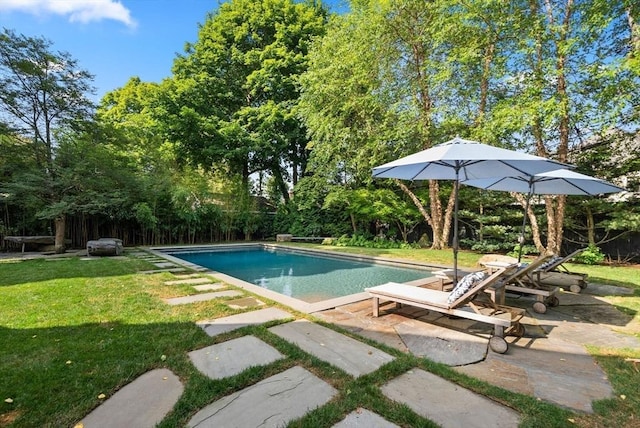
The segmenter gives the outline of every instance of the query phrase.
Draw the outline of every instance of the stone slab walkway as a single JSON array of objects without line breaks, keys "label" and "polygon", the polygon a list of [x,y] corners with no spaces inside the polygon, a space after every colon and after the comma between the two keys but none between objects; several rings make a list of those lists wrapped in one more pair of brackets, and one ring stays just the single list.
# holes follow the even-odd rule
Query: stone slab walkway
[{"label": "stone slab walkway", "polygon": [[[490,336],[491,327],[485,324],[447,318],[417,308],[405,307],[396,311],[391,304],[387,313],[378,318],[372,318],[370,302],[360,302],[315,314],[325,321],[402,350],[453,366],[459,371],[512,391],[531,395],[558,405],[579,411],[592,412],[592,401],[612,397],[612,388],[604,372],[586,350],[585,345],[636,349],[640,348],[640,340],[629,334],[637,330],[632,318],[617,310],[608,300],[610,295],[625,295],[626,291],[610,286],[589,286],[581,294],[559,293],[560,306],[549,308],[545,314],[530,313],[521,320],[527,330],[523,338],[508,337],[509,351],[503,355],[488,351],[482,359],[474,361],[480,353],[471,353],[461,341],[470,334],[484,340]],[[521,298],[516,300],[510,299],[506,303],[513,306],[530,307],[530,302]],[[443,328],[456,336],[456,341],[446,343]],[[440,346],[429,346],[441,339]],[[453,350],[448,355],[444,347]]]},{"label": "stone slab walkway", "polygon": [[227,287],[224,284],[220,283],[208,283],[206,284],[197,285],[193,286],[193,288],[198,291],[214,291],[222,289]]},{"label": "stone slab walkway", "polygon": [[400,428],[399,426],[390,422],[373,412],[366,409],[360,408],[351,413],[344,419],[340,422],[332,426],[332,428]]},{"label": "stone slab walkway", "polygon": [[172,267],[174,268],[169,268],[157,269],[141,271],[138,273],[145,274],[152,274],[168,272],[172,273],[179,272],[184,272],[188,269],[180,267],[179,267]]},{"label": "stone slab walkway", "polygon": [[242,292],[235,290],[229,290],[225,291],[221,291],[191,295],[182,297],[162,299],[168,304],[171,305],[178,305],[189,304],[217,299],[225,297],[235,297],[244,295]]},{"label": "stone slab walkway", "polygon": [[165,285],[190,285],[209,284],[212,282],[210,278],[202,277],[194,277],[196,278],[191,278],[181,279],[169,281],[164,282]]},{"label": "stone slab walkway", "polygon": [[392,356],[378,349],[322,326],[305,320],[299,320],[279,325],[268,329],[273,333],[290,342],[295,344],[308,353],[343,370],[354,377],[358,377],[372,372],[394,359]]},{"label": "stone slab walkway", "polygon": [[473,364],[484,360],[488,351],[488,340],[486,336],[475,335],[452,329],[428,324],[421,320],[405,320],[394,327],[396,331],[412,354],[419,356],[427,356],[434,361],[453,366]]},{"label": "stone slab walkway", "polygon": [[188,425],[189,427],[208,428],[248,428],[253,427],[278,428],[286,425],[291,421],[304,416],[307,412],[325,404],[337,394],[337,390],[302,367],[296,366],[263,380],[249,387],[218,400],[207,406],[193,416]]},{"label": "stone slab walkway", "polygon": [[492,331],[491,326],[466,319],[450,318],[441,314],[414,307],[406,306],[398,310],[393,303],[381,304],[381,316],[377,318],[372,317],[371,301],[364,301],[320,313],[315,315],[324,320],[341,326],[346,329],[401,350],[452,366],[472,364],[483,360],[488,350],[488,340]]},{"label": "stone slab walkway", "polygon": [[415,369],[394,379],[382,387],[383,394],[393,400],[405,404],[417,413],[435,422],[444,428],[474,427],[481,428],[516,428],[519,423],[519,414],[511,409],[423,370]]},{"label": "stone slab walkway", "polygon": [[611,397],[613,392],[604,372],[581,345],[557,339],[553,337],[541,340],[524,337],[520,339],[511,338],[512,344],[508,354],[488,353],[486,360],[478,364],[456,367],[456,370],[512,391],[535,396],[544,400],[569,408],[586,412],[593,412],[591,401]]},{"label": "stone slab walkway", "polygon": [[204,374],[213,379],[220,379],[238,374],[252,366],[267,365],[277,360],[285,357],[274,348],[254,336],[244,336],[239,338],[217,344],[193,351],[188,354],[193,364]]},{"label": "stone slab walkway", "polygon": [[227,301],[226,304],[230,307],[234,309],[246,309],[254,307],[263,306],[266,304],[257,298],[249,296],[238,299]]},{"label": "stone slab walkway", "polygon": [[293,318],[293,315],[283,310],[276,308],[267,308],[263,309],[211,320],[198,321],[197,325],[201,327],[209,336],[214,336],[251,325],[257,325],[272,321]]},{"label": "stone slab walkway", "polygon": [[161,262],[157,262],[151,263],[158,268],[172,268],[177,267],[177,265],[171,262],[168,262],[165,261]]},{"label": "stone slab walkway", "polygon": [[174,406],[182,394],[184,388],[177,376],[167,369],[156,369],[144,374],[118,391],[111,397],[84,418],[78,425],[87,428],[97,427],[102,428],[120,428],[124,427],[151,428],[161,421]]}]

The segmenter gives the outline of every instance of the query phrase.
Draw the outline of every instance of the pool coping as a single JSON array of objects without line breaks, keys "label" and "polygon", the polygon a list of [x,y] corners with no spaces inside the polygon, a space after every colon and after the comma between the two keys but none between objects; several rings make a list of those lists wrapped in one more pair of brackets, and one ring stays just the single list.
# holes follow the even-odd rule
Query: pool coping
[{"label": "pool coping", "polygon": [[201,250],[202,252],[227,248],[237,249],[242,248],[264,248],[279,249],[302,254],[320,255],[333,258],[366,262],[384,265],[422,269],[433,273],[436,270],[449,268],[446,266],[434,265],[408,260],[359,255],[316,249],[301,248],[271,243],[252,242],[251,243],[212,244],[204,245],[178,245],[145,247],[146,250],[157,256],[168,260],[183,267],[195,270],[201,273],[214,276],[224,282],[290,307],[295,310],[309,314],[365,300],[371,298],[366,291],[312,303],[306,302],[253,284],[226,274],[209,269],[173,256],[164,251],[188,251]]}]

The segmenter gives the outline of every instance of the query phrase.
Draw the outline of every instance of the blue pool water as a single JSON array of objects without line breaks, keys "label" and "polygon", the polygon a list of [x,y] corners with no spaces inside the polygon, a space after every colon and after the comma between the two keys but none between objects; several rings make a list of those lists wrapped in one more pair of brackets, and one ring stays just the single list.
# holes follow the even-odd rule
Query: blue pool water
[{"label": "blue pool water", "polygon": [[367,287],[378,285],[391,281],[398,282],[405,282],[433,276],[430,271],[413,269],[355,261],[266,249],[244,249],[240,250],[201,252],[188,252],[170,253],[173,256],[282,294],[311,303],[361,292]]}]

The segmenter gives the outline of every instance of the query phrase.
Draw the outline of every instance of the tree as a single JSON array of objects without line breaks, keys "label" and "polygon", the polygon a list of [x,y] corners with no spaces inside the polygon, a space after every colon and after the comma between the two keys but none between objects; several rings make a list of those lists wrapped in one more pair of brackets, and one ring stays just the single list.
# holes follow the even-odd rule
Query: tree
[{"label": "tree", "polygon": [[[67,52],[56,52],[51,50],[51,42],[43,38],[30,38],[6,29],[0,35],[0,111],[8,124],[14,128],[16,132],[31,142],[32,154],[44,178],[44,185],[41,189],[46,200],[53,205],[58,199],[53,186],[57,178],[54,163],[56,145],[55,132],[62,129],[78,127],[80,123],[90,117],[92,105],[86,95],[92,91],[91,82],[93,77],[86,71],[78,68],[77,63]],[[52,213],[55,224],[55,244],[56,252],[64,252],[65,224],[65,212]]]},{"label": "tree", "polygon": [[181,156],[196,164],[240,175],[247,187],[251,173],[266,171],[276,180],[283,199],[288,200],[288,169],[292,174],[291,178],[295,183],[306,162],[306,133],[295,113],[298,96],[298,76],[306,69],[308,45],[315,36],[322,34],[327,13],[320,5],[309,3],[295,3],[290,0],[233,0],[222,4],[216,14],[210,15],[200,29],[198,41],[187,46],[186,53],[176,59],[174,66],[173,90],[168,99],[167,110],[171,115],[172,139],[177,142]]},{"label": "tree", "polygon": [[[445,1],[430,2],[407,0],[387,2],[371,0],[355,2],[352,13],[335,20],[323,39],[316,43],[311,53],[310,69],[303,77],[303,90],[300,110],[311,133],[311,155],[310,170],[332,185],[358,186],[371,183],[371,166],[432,146],[459,133],[467,134],[480,123],[489,100],[488,85],[493,74],[491,66],[500,28],[498,24],[486,32],[488,18],[478,19],[480,5],[470,11]],[[433,231],[432,248],[444,248],[448,243],[454,204],[452,194],[440,183],[432,179],[429,183],[429,196],[423,201],[403,182],[395,182],[415,205]],[[480,67],[473,65],[483,54],[485,60]],[[344,177],[344,183],[332,181],[332,177]],[[491,10],[499,10],[496,4]]]},{"label": "tree", "polygon": [[419,139],[414,112],[403,107],[396,80],[393,79],[393,46],[384,30],[384,14],[374,12],[364,5],[355,5],[352,14],[334,18],[328,27],[326,36],[316,41],[310,53],[310,68],[302,77],[302,90],[299,112],[309,130],[311,152],[305,186],[296,188],[296,198],[307,198],[303,192],[321,187],[325,189],[324,205],[326,209],[342,206],[349,215],[353,232],[358,231],[360,220],[392,221],[384,216],[377,201],[393,199],[380,197],[386,189],[375,190],[371,175],[371,168],[387,160],[390,153],[402,154]]},{"label": "tree", "polygon": [[[565,0],[540,2],[534,0],[518,3],[514,10],[514,21],[522,31],[515,44],[510,45],[507,53],[509,60],[508,74],[501,95],[485,125],[493,129],[506,129],[526,147],[533,148],[535,154],[567,162],[570,149],[585,139],[615,124],[625,123],[622,113],[628,113],[639,80],[621,68],[621,54],[620,45],[629,44],[631,31],[619,32],[625,13],[618,2],[606,2]],[[545,197],[546,219],[546,248],[540,246],[538,250],[558,253],[562,245],[566,204],[566,196]],[[534,240],[541,243],[538,230],[534,229]]]}]

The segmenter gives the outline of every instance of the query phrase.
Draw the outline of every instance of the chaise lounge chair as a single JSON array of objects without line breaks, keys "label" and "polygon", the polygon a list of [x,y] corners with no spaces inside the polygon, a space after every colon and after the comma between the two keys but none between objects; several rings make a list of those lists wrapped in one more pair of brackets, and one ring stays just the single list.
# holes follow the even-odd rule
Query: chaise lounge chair
[{"label": "chaise lounge chair", "polygon": [[533,277],[536,282],[542,285],[551,285],[561,287],[574,293],[578,293],[587,287],[587,281],[588,275],[586,274],[569,271],[563,264],[571,260],[578,255],[582,253],[586,249],[582,248],[564,257],[556,256],[535,271]]},{"label": "chaise lounge chair", "polygon": [[[548,305],[552,307],[559,305],[559,300],[556,294],[560,288],[550,285],[544,284],[537,280],[537,271],[546,263],[551,259],[552,255],[542,255],[530,263],[521,265],[514,271],[504,279],[505,290],[525,294],[530,294],[536,296],[536,301],[533,305],[534,312],[539,313],[545,313]],[[486,263],[485,267],[494,268],[501,265],[499,264]],[[503,304],[503,301],[498,302]]]},{"label": "chaise lounge chair", "polygon": [[[503,353],[507,351],[508,345],[504,338],[505,334],[521,336],[525,333],[524,326],[519,322],[525,313],[524,309],[513,308],[495,303],[495,293],[501,291],[501,284],[504,279],[516,266],[511,266],[498,268],[492,274],[476,273],[468,275],[461,279],[453,290],[449,292],[423,288],[410,285],[391,282],[377,286],[365,289],[373,299],[373,317],[379,317],[380,300],[396,302],[398,306],[404,304],[418,307],[445,314],[478,321],[494,325],[494,333],[489,342],[489,346],[494,352]],[[493,294],[493,299],[487,298],[485,291]]]}]

